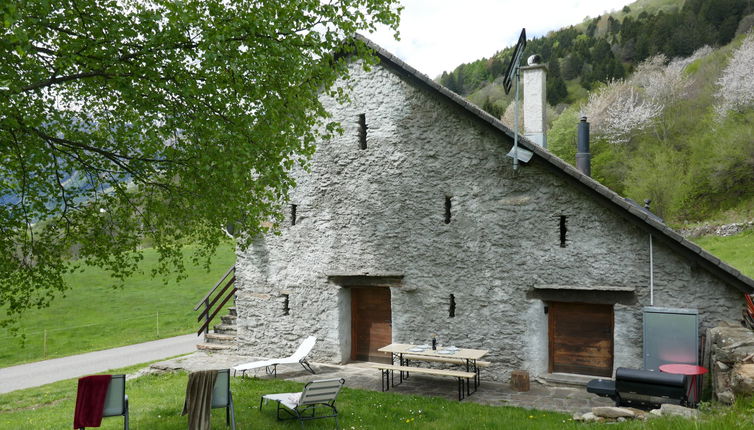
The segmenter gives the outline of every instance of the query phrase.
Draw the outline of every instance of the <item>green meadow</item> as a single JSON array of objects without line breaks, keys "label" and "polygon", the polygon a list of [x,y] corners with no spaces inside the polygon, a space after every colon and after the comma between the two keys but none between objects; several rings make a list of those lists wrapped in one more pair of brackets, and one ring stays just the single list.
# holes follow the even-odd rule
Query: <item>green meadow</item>
[{"label": "green meadow", "polygon": [[[4,329],[0,329],[0,367],[121,346],[194,332],[198,329],[193,307],[235,261],[234,248],[229,244],[223,244],[213,259],[209,272],[203,267],[186,264],[187,278],[179,282],[151,276],[151,271],[157,264],[157,252],[152,249],[145,249],[139,272],[127,280],[123,288],[112,288],[108,274],[96,267],[84,267],[82,271],[66,276],[71,287],[63,297],[57,297],[48,308],[30,310],[24,314],[20,326],[19,335],[15,336]],[[195,249],[189,245],[184,251],[189,257]]]},{"label": "green meadow", "polygon": [[[462,429],[543,429],[683,430],[751,429],[754,424],[754,399],[740,399],[732,408],[702,405],[700,418],[696,420],[665,417],[653,418],[647,421],[628,421],[621,423],[584,423],[573,421],[570,415],[560,413],[503,406],[490,406],[444,399],[344,388],[335,404],[340,412],[340,428],[346,430],[385,429],[426,429],[439,430]],[[71,379],[40,387],[0,395],[0,429],[21,429],[54,430],[71,428],[76,394],[76,379]],[[187,418],[181,415],[188,375],[180,372],[157,375],[146,375],[126,382],[130,408],[130,429],[135,430],[151,430],[186,429]],[[301,391],[302,384],[289,381],[245,378],[232,378],[231,385],[235,406],[237,429],[299,429],[299,423],[291,421],[276,422],[274,403],[269,403],[259,411],[259,401],[262,394]],[[335,428],[332,418],[306,422],[305,428],[310,430]],[[119,417],[103,418],[101,430],[123,429],[123,419]],[[225,409],[214,409],[212,415],[212,428],[225,429]],[[139,366],[111,373],[133,373]]]},{"label": "green meadow", "polygon": [[754,277],[754,229],[751,228],[736,235],[726,237],[706,236],[694,239],[694,242],[719,258],[737,269],[749,277]]}]

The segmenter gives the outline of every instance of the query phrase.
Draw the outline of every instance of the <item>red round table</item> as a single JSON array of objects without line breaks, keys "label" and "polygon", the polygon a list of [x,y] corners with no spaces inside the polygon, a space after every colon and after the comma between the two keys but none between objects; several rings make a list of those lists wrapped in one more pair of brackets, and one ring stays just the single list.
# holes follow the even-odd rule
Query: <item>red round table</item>
[{"label": "red round table", "polygon": [[707,373],[709,371],[705,367],[688,364],[666,364],[659,366],[659,371],[666,373],[686,375],[691,377],[687,394],[687,395],[690,404],[697,404],[700,396],[701,387],[697,380],[700,376]]}]

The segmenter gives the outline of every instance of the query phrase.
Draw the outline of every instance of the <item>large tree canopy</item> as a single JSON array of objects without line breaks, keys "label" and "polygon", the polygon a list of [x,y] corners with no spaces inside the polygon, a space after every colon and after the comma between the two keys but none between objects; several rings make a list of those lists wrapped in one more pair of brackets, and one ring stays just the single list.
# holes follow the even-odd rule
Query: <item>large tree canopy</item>
[{"label": "large tree canopy", "polygon": [[[295,163],[306,163],[316,139],[336,130],[317,98],[322,91],[335,93],[333,83],[347,72],[343,52],[345,36],[383,24],[397,30],[399,8],[396,0],[73,0],[0,1],[0,308],[11,317],[30,307],[43,306],[66,287],[61,276],[81,261],[110,269],[116,283],[134,271],[140,255],[134,251],[147,237],[160,252],[163,270],[182,269],[181,245],[190,242],[202,244],[202,259],[211,255],[220,241],[219,228],[233,221],[252,237],[279,219],[279,207],[293,184],[288,172]],[[349,55],[373,60],[357,40],[348,44]]]}]

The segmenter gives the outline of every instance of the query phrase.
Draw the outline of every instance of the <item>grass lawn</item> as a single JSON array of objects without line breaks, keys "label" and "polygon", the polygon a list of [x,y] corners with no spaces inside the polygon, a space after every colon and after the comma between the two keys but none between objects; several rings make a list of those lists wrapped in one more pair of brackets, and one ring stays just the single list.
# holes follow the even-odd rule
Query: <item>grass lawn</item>
[{"label": "grass lawn", "polygon": [[747,276],[754,277],[754,229],[750,229],[733,236],[724,237],[708,236],[692,239],[695,243],[737,269]]},{"label": "grass lawn", "polygon": [[[502,406],[496,407],[432,398],[350,389],[345,388],[339,396],[337,405],[340,412],[340,424],[342,429],[538,429],[653,429],[657,430],[684,429],[751,429],[754,424],[754,399],[742,399],[732,408],[705,408],[701,420],[691,421],[678,418],[656,418],[646,422],[631,422],[608,424],[589,424],[572,421],[570,415]],[[36,388],[0,395],[0,429],[17,429],[54,430],[71,428],[76,394],[76,380],[72,379]],[[126,383],[130,407],[130,429],[153,430],[186,429],[187,418],[181,414],[187,379],[185,372],[159,375],[147,375]],[[232,378],[231,385],[235,404],[237,429],[293,429],[300,428],[297,422],[276,422],[274,403],[269,403],[261,413],[258,409],[260,394],[301,391],[302,384],[287,381]],[[305,429],[333,429],[334,425],[332,418],[306,422]],[[117,417],[103,419],[101,429],[122,429],[124,419]],[[223,409],[213,410],[212,426],[216,429],[225,429]],[[138,366],[113,373],[132,373]]]},{"label": "grass lawn", "polygon": [[[108,275],[100,269],[89,266],[81,272],[69,275],[66,280],[72,287],[65,296],[56,298],[49,308],[31,310],[24,315],[21,324],[21,333],[25,334],[25,343],[17,337],[12,337],[4,330],[0,330],[0,367],[126,345],[189,333],[198,329],[193,307],[236,260],[232,244],[225,244],[219,249],[209,272],[200,267],[186,266],[188,278],[178,283],[172,281],[165,284],[160,277],[152,278],[149,271],[156,265],[157,255],[153,249],[145,249],[140,273],[133,276],[122,289],[111,289]],[[187,247],[185,253],[193,252],[193,247]]]}]

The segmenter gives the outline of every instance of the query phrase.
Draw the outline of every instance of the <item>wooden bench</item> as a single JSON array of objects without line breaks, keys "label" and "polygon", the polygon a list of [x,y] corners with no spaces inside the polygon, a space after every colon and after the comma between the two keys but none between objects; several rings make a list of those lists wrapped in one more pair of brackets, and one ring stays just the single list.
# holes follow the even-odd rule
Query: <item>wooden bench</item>
[{"label": "wooden bench", "polygon": [[[406,366],[408,366],[411,361],[419,361],[443,363],[465,366],[468,360],[454,357],[437,357],[421,355],[403,354],[402,357]],[[490,366],[492,362],[477,360],[475,362],[476,368],[474,369],[467,368],[467,370],[472,370],[476,372],[475,383],[475,389],[481,384],[481,380],[479,370],[481,368],[485,368]]]},{"label": "wooden bench", "polygon": [[[476,380],[476,372],[471,372],[436,369],[416,367],[402,366],[387,364],[381,364],[374,367],[381,371],[382,377],[381,376],[382,391],[387,391],[391,386],[395,387],[404,381],[403,373],[420,373],[430,375],[455,377],[458,381],[458,389],[459,401],[463,399],[465,395],[469,395],[473,392],[470,389],[470,379]],[[399,383],[395,384],[394,371],[400,372]],[[476,391],[476,383],[474,391]]]}]

